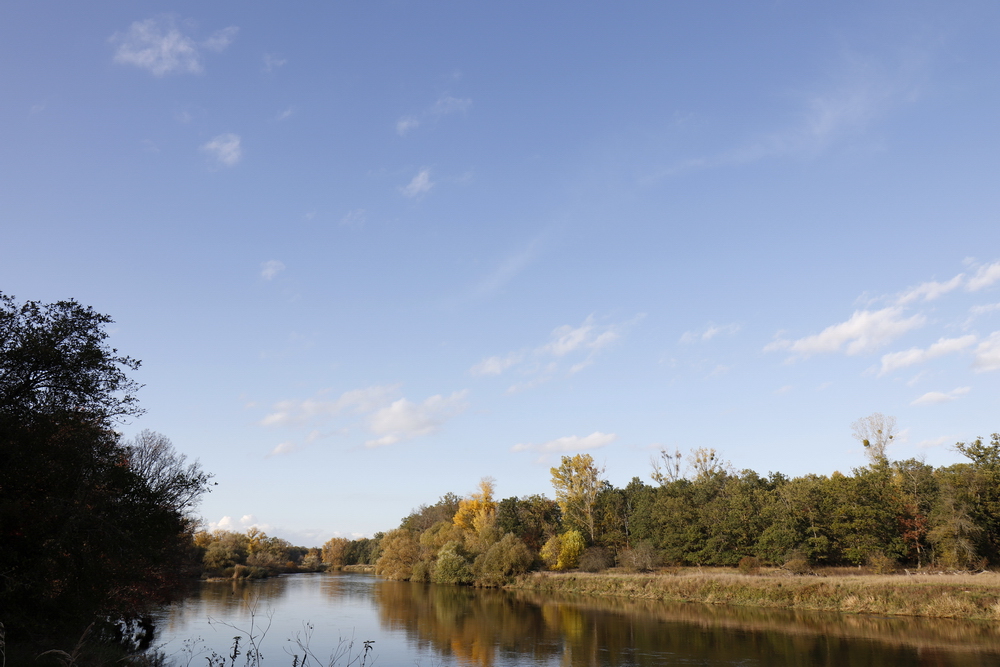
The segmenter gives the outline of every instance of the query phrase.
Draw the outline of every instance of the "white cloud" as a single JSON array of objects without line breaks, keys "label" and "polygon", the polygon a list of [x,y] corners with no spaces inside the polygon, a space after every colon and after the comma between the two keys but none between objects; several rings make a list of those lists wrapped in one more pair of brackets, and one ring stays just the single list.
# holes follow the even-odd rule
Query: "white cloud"
[{"label": "white cloud", "polygon": [[404,187],[400,187],[400,192],[405,196],[409,198],[413,198],[418,196],[431,190],[434,184],[430,179],[430,173],[429,169],[425,168],[420,170],[416,176],[414,176],[410,183]]},{"label": "white cloud", "polygon": [[200,73],[203,69],[200,50],[223,51],[233,40],[239,28],[229,27],[214,33],[200,45],[180,31],[171,17],[160,17],[134,22],[125,33],[115,33],[110,40],[118,45],[114,58],[115,63],[132,65],[149,71],[157,77],[170,73]]},{"label": "white cloud", "polygon": [[420,125],[420,120],[411,116],[407,116],[399,119],[396,124],[396,131],[399,136],[405,136],[412,130],[416,128]]},{"label": "white cloud", "polygon": [[531,241],[525,248],[506,257],[495,270],[475,287],[473,291],[476,296],[481,296],[495,291],[501,288],[521,272],[536,257],[538,248],[541,242],[541,236]]},{"label": "white cloud", "polygon": [[275,117],[275,121],[281,121],[285,120],[293,115],[295,111],[294,107],[291,106],[278,113]]},{"label": "white cloud", "polygon": [[975,351],[975,359],[973,365],[973,370],[977,372],[995,371],[1000,369],[1000,331],[995,331],[985,340],[978,345]]},{"label": "white cloud", "polygon": [[727,325],[717,326],[713,324],[708,324],[704,331],[699,332],[695,331],[689,331],[684,333],[680,338],[680,342],[685,343],[691,343],[699,340],[704,341],[710,340],[720,334],[725,334],[732,335],[738,332],[742,327],[737,324],[733,323]]},{"label": "white cloud", "polygon": [[268,73],[272,72],[287,64],[287,60],[272,54],[265,54],[263,57],[263,72]]},{"label": "white cloud", "polygon": [[299,449],[292,441],[284,441],[276,446],[268,455],[268,457],[292,453]]},{"label": "white cloud", "polygon": [[978,305],[970,308],[970,314],[974,316],[979,316],[993,312],[1000,311],[1000,303],[993,303],[995,304]]},{"label": "white cloud", "polygon": [[970,391],[971,387],[960,387],[946,393],[942,392],[928,392],[911,402],[911,405],[925,405],[938,404],[950,402],[955,400],[959,397],[966,394]]},{"label": "white cloud", "polygon": [[261,420],[260,426],[295,426],[304,424],[319,418],[336,416],[345,412],[362,413],[370,413],[388,404],[398,394],[399,384],[393,385],[380,385],[344,392],[337,398],[332,400],[325,398],[325,392],[321,392],[316,398],[301,400],[289,400],[278,402],[272,407],[272,411]]},{"label": "white cloud", "polygon": [[977,291],[991,285],[1000,279],[1000,262],[993,263],[979,267],[975,275],[969,278],[966,284],[967,291]]},{"label": "white cloud", "polygon": [[494,356],[483,360],[470,369],[471,374],[477,376],[499,375],[509,368],[519,363],[524,358],[524,354],[520,352],[513,352],[504,357]]},{"label": "white cloud", "polygon": [[241,140],[240,136],[232,133],[225,133],[217,136],[202,146],[201,150],[209,154],[220,164],[229,167],[235,166],[242,158]]},{"label": "white cloud", "polygon": [[915,444],[919,448],[932,448],[939,447],[948,443],[954,442],[955,438],[951,436],[944,436],[937,438],[923,440]]},{"label": "white cloud", "polygon": [[366,210],[359,208],[350,211],[341,218],[340,223],[342,226],[355,227],[360,227],[364,225],[366,221]]},{"label": "white cloud", "polygon": [[426,119],[435,120],[447,115],[466,112],[472,105],[472,99],[458,98],[445,94],[440,97],[433,105],[417,116],[411,115],[403,116],[397,120],[395,128],[398,135],[403,137],[421,125]]},{"label": "white cloud", "polygon": [[430,111],[433,115],[440,116],[460,112],[465,112],[472,106],[472,99],[461,99],[453,97],[449,95],[442,95],[433,106]]},{"label": "white cloud", "polygon": [[268,281],[273,279],[275,276],[286,268],[282,262],[277,260],[269,260],[261,264],[261,277]]},{"label": "white cloud", "polygon": [[546,453],[576,452],[601,448],[617,440],[618,436],[613,433],[595,432],[587,436],[568,436],[555,439],[541,444],[521,443],[514,445],[511,451],[515,452],[528,451],[536,451]]},{"label": "white cloud", "polygon": [[202,42],[202,47],[211,51],[220,52],[229,46],[234,40],[240,28],[231,26],[214,32],[209,38]]},{"label": "white cloud", "polygon": [[964,278],[964,274],[960,274],[945,282],[928,281],[906,291],[897,297],[896,303],[899,305],[904,305],[914,301],[923,300],[928,301],[933,300],[957,288],[961,285]]},{"label": "white cloud", "polygon": [[880,376],[899,369],[926,362],[932,359],[951,353],[959,352],[973,345],[976,341],[976,335],[967,335],[962,337],[948,339],[942,338],[927,348],[923,349],[914,347],[908,350],[886,354],[881,358],[881,368],[878,374]]},{"label": "white cloud", "polygon": [[875,311],[857,311],[845,322],[829,326],[820,333],[793,341],[780,339],[765,346],[764,351],[788,350],[793,353],[793,357],[807,357],[815,354],[838,352],[846,344],[846,354],[853,355],[872,351],[888,343],[909,331],[923,325],[926,320],[920,313],[905,319],[901,308],[894,306]]},{"label": "white cloud", "polygon": [[515,393],[541,384],[552,378],[559,368],[559,360],[573,356],[585,355],[570,366],[568,373],[573,374],[591,365],[599,352],[619,340],[627,328],[644,317],[640,315],[628,322],[606,325],[596,324],[593,316],[589,316],[580,326],[564,325],[556,328],[550,335],[550,341],[531,350],[521,349],[508,354],[487,357],[469,369],[470,373],[478,376],[499,375],[514,367],[521,375],[532,376],[530,380],[512,385],[507,393]]},{"label": "white cloud", "polygon": [[467,391],[462,390],[447,397],[439,395],[432,396],[421,403],[415,403],[403,398],[373,413],[369,418],[369,428],[374,435],[381,436],[365,442],[366,447],[376,447],[394,444],[403,440],[435,433],[449,420],[461,414],[467,407],[466,399]]},{"label": "white cloud", "polygon": [[262,530],[267,530],[271,528],[268,524],[262,524],[258,523],[257,518],[252,514],[245,514],[237,521],[230,516],[226,515],[216,522],[209,522],[209,529],[213,531],[216,530],[223,530],[241,532],[245,532],[248,528],[256,527]]}]

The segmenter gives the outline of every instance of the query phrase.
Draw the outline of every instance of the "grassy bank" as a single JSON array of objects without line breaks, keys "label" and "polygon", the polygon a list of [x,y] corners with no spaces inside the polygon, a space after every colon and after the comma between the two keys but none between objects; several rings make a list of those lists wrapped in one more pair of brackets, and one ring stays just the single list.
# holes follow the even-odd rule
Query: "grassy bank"
[{"label": "grassy bank", "polygon": [[634,574],[614,573],[533,573],[519,578],[508,588],[539,593],[622,597],[640,599],[849,613],[991,620],[1000,619],[1000,575],[993,573],[946,575],[919,574],[911,575],[795,575],[779,572],[746,575],[724,570],[703,570],[693,568],[667,573]]}]

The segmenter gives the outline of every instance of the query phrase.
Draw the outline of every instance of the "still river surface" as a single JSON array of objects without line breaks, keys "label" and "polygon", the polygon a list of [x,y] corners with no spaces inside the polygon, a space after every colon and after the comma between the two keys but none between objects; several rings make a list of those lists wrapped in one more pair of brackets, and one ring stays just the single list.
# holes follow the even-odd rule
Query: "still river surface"
[{"label": "still river surface", "polygon": [[[296,574],[250,583],[204,582],[185,599],[161,611],[155,643],[180,667],[205,667],[212,652],[228,656],[234,635],[255,634],[265,667],[291,667],[294,655],[303,656],[303,644],[320,660],[307,663],[313,667],[327,667],[338,644],[356,657],[367,639],[375,642],[366,664],[384,667],[411,666],[623,666],[669,665],[838,667],[973,666],[1000,665],[1000,624],[781,611],[746,608],[585,597],[562,597],[390,581],[363,573]],[[349,662],[343,656],[335,662],[341,667]],[[235,666],[244,665],[245,656],[238,657]]]}]

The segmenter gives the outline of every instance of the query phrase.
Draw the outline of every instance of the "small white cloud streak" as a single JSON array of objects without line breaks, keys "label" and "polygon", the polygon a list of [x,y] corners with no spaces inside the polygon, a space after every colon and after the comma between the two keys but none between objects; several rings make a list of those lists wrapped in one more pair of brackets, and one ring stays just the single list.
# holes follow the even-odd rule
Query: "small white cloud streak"
[{"label": "small white cloud streak", "polygon": [[263,66],[262,71],[266,73],[270,73],[287,64],[287,60],[272,54],[265,54],[263,57]]},{"label": "small white cloud streak", "polygon": [[954,401],[959,397],[968,393],[972,389],[969,387],[960,387],[946,393],[942,392],[928,392],[911,402],[912,406],[923,405],[928,405],[945,403]]},{"label": "small white cloud streak", "polygon": [[964,274],[960,274],[945,282],[928,281],[906,291],[899,296],[896,301],[897,305],[905,305],[917,300],[931,301],[958,288],[962,283],[964,279]]},{"label": "small white cloud streak", "polygon": [[414,198],[431,190],[434,185],[430,178],[430,173],[429,169],[425,168],[419,171],[413,178],[409,184],[399,189],[402,195],[409,198]]},{"label": "small white cloud streak", "polygon": [[294,107],[288,107],[283,111],[279,112],[275,117],[275,121],[282,121],[287,119],[293,115],[295,111]]},{"label": "small white cloud streak", "polygon": [[725,334],[732,335],[740,331],[741,325],[733,323],[727,325],[717,326],[713,324],[709,324],[704,331],[699,332],[695,331],[689,331],[684,333],[680,339],[680,343],[692,343],[698,341],[708,341],[720,334]]},{"label": "small white cloud streak", "polygon": [[449,95],[444,95],[438,99],[429,112],[436,116],[441,116],[459,112],[466,112],[472,105],[472,99],[461,99],[453,97]]},{"label": "small white cloud streak", "polygon": [[345,412],[362,413],[372,412],[388,404],[398,394],[399,384],[379,385],[345,392],[333,400],[325,399],[322,394],[316,398],[300,400],[289,400],[278,402],[272,407],[272,411],[259,422],[263,426],[295,426],[304,424],[318,418],[336,416]]},{"label": "small white cloud streak", "polygon": [[269,281],[286,268],[282,262],[277,260],[270,260],[261,264],[261,277]]},{"label": "small white cloud streak", "polygon": [[994,262],[994,263],[979,267],[975,275],[969,278],[966,284],[967,291],[976,291],[990,286],[1000,280],[1000,262]]},{"label": "small white cloud streak", "polygon": [[973,370],[977,373],[1000,370],[1000,331],[994,331],[987,339],[982,341],[977,347],[974,354]]},{"label": "small white cloud streak", "polygon": [[231,26],[214,32],[206,41],[202,42],[202,47],[211,51],[220,52],[227,48],[234,40],[240,28]]},{"label": "small white cloud streak", "polygon": [[299,449],[292,441],[286,441],[279,444],[269,452],[268,457],[277,456],[293,453]]},{"label": "small white cloud streak", "polygon": [[495,291],[501,288],[509,282],[534,260],[537,254],[537,250],[541,242],[541,238],[536,238],[523,249],[505,258],[493,273],[475,287],[473,291],[478,297]]},{"label": "small white cloud streak", "polygon": [[234,39],[239,28],[230,27],[217,31],[199,46],[195,41],[181,32],[169,16],[133,22],[125,33],[115,33],[110,41],[119,44],[114,57],[115,63],[131,65],[147,70],[156,76],[162,76],[169,73],[199,73],[203,71],[200,48],[218,52],[224,50]]},{"label": "small white cloud streak", "polygon": [[558,453],[583,451],[597,449],[609,445],[617,440],[618,436],[613,433],[595,432],[587,436],[568,436],[555,439],[541,444],[519,443],[512,447],[512,452],[533,451],[545,453]]},{"label": "small white cloud streak", "polygon": [[805,358],[815,354],[839,352],[846,344],[846,354],[853,355],[872,351],[888,343],[909,331],[922,326],[926,320],[920,313],[904,319],[901,308],[894,306],[875,311],[857,311],[845,322],[829,326],[820,333],[793,341],[780,339],[765,346],[764,352],[783,350],[787,350],[793,353],[793,357]]},{"label": "small white cloud streak", "polygon": [[340,223],[342,226],[353,227],[361,227],[366,223],[367,217],[366,210],[359,208],[350,211],[341,218]]},{"label": "small white cloud streak", "polygon": [[524,356],[523,352],[514,352],[504,357],[494,356],[483,360],[470,369],[470,373],[475,376],[490,376],[499,375],[509,368],[519,363],[523,360]]},{"label": "small white cloud streak", "polygon": [[239,163],[242,158],[241,140],[240,136],[232,133],[226,133],[215,137],[201,147],[202,151],[209,154],[220,164],[228,167],[232,167]]},{"label": "small white cloud streak", "polygon": [[432,396],[421,403],[414,403],[404,398],[398,400],[372,414],[369,418],[369,429],[377,438],[366,441],[365,446],[370,448],[395,444],[404,440],[436,433],[449,420],[464,412],[468,406],[466,401],[467,391],[463,390],[446,397],[439,395]]},{"label": "small white cloud streak", "polygon": [[977,340],[975,335],[968,335],[949,339],[942,338],[927,348],[923,349],[914,347],[908,350],[886,354],[881,358],[881,368],[878,374],[880,376],[899,369],[927,362],[932,359],[952,353],[960,352],[972,346]]},{"label": "small white cloud streak", "polygon": [[420,125],[420,120],[411,116],[399,118],[396,124],[396,131],[399,136],[404,137],[411,131]]}]

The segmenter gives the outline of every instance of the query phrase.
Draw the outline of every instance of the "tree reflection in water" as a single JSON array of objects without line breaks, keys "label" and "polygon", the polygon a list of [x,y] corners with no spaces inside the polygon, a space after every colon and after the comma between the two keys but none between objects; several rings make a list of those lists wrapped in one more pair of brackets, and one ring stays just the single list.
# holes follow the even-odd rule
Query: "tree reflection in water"
[{"label": "tree reflection in water", "polygon": [[250,612],[245,599],[257,599],[259,614],[273,615],[273,624],[264,643],[264,665],[276,667],[291,665],[294,643],[290,643],[306,622],[316,627],[313,647],[317,655],[327,656],[341,638],[374,641],[378,667],[396,667],[400,665],[509,667],[514,665],[617,666],[677,665],[833,667],[932,666],[974,667],[1000,664],[1000,625],[932,619],[891,618],[588,597],[559,597],[383,580],[370,575],[333,573],[291,576],[250,583],[205,582],[185,600],[168,607],[158,619],[156,644],[166,643],[166,652],[185,664],[177,649],[183,640],[202,637],[205,648],[223,654],[232,643],[232,628],[249,628]]},{"label": "tree reflection in water", "polygon": [[958,667],[1000,664],[1000,634],[993,624],[929,619],[891,618],[614,599],[543,596],[379,580],[373,589],[382,628],[405,632],[417,646],[462,665],[549,664],[589,666],[662,665],[666,664],[765,665],[861,667],[891,665],[953,665]]}]

